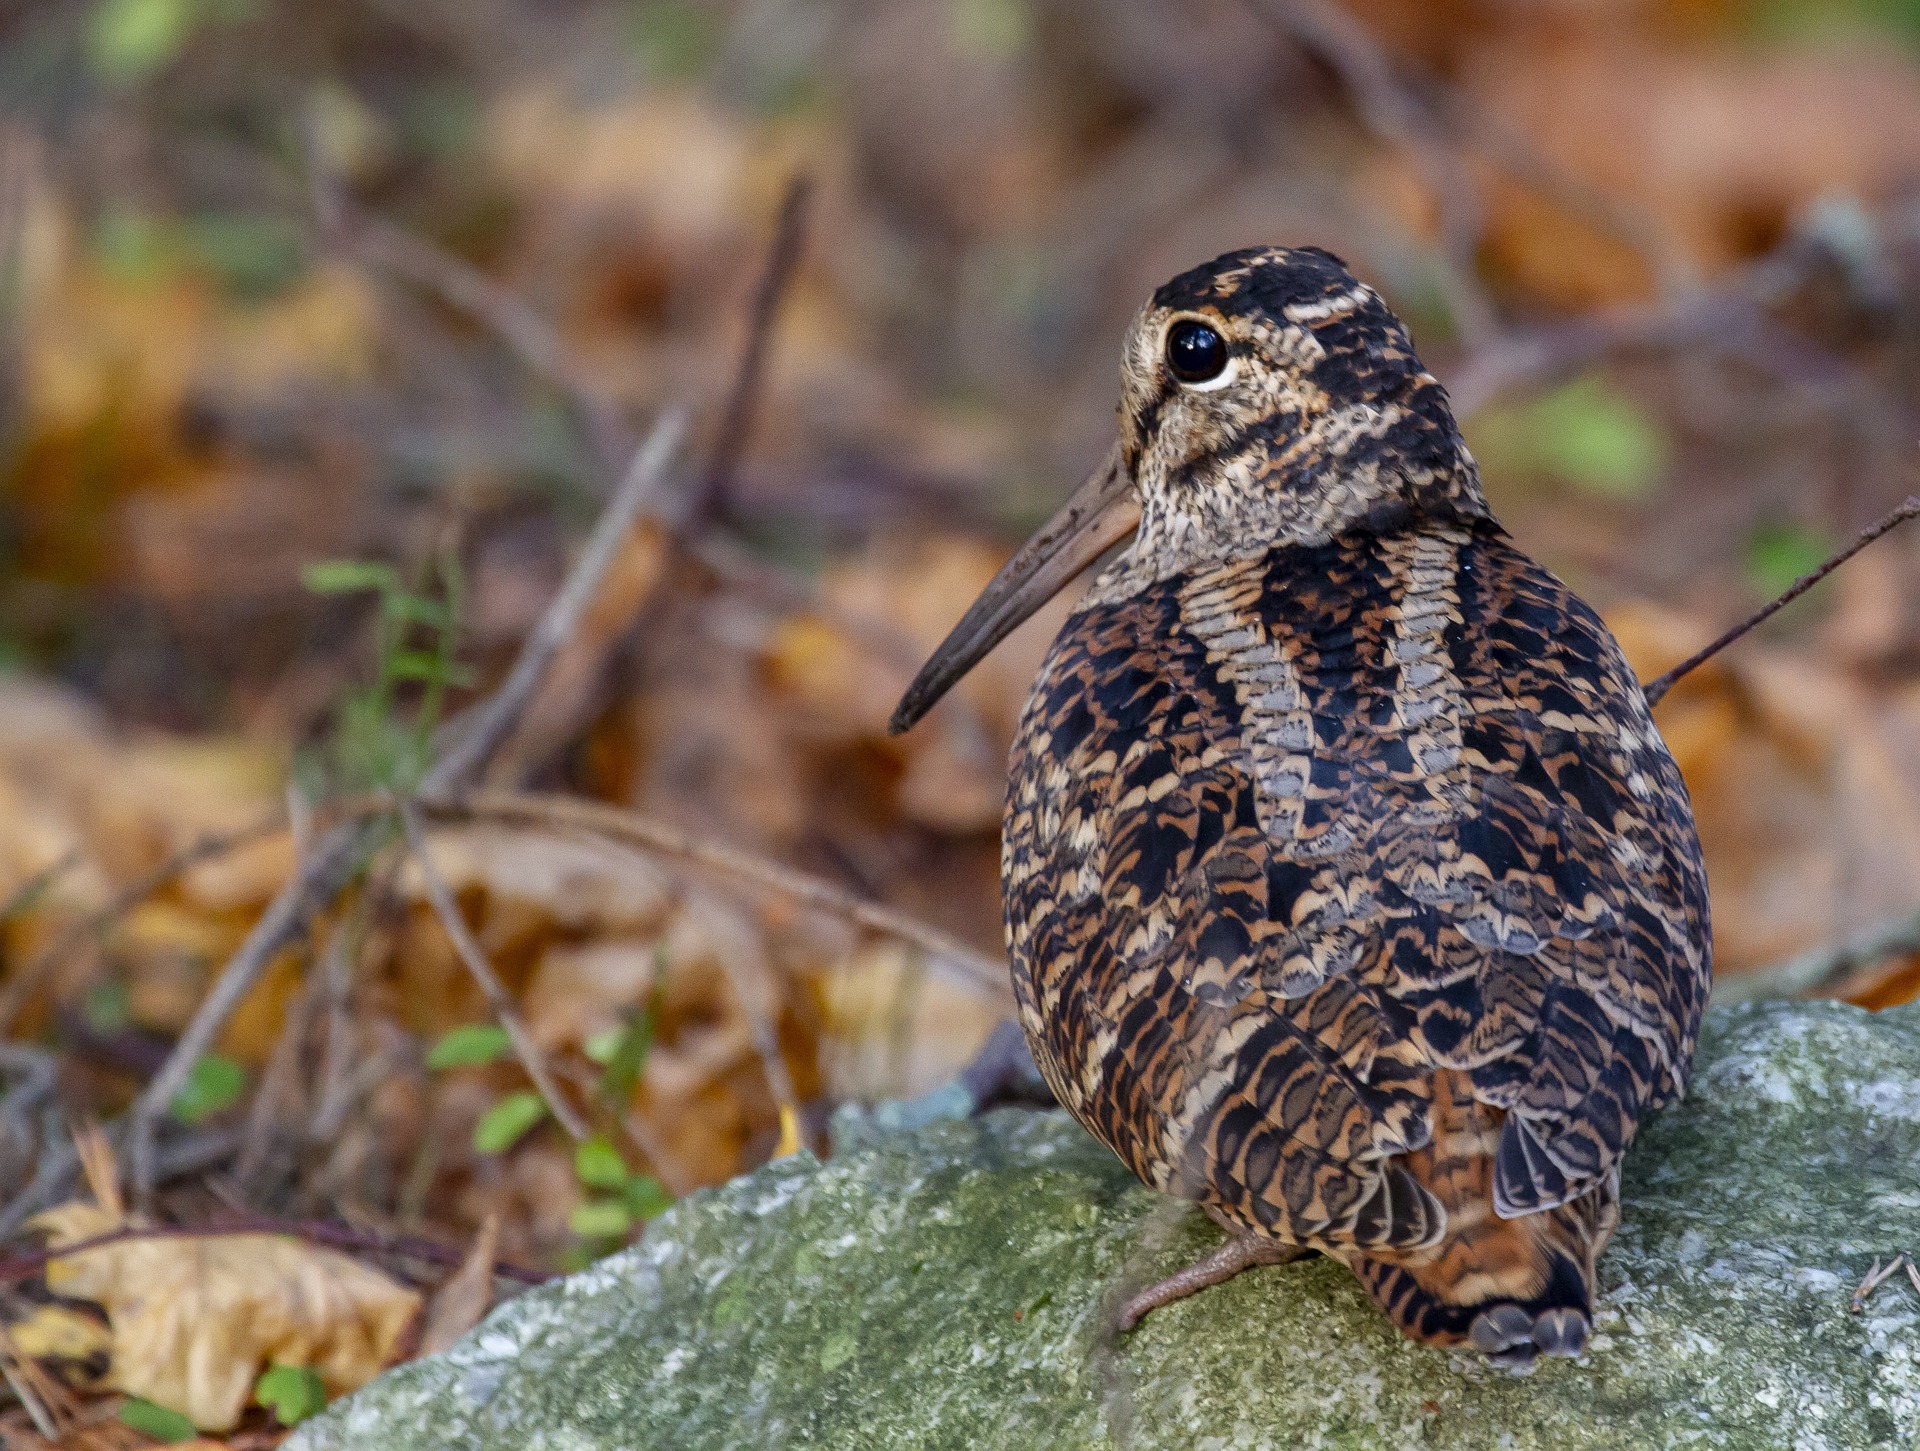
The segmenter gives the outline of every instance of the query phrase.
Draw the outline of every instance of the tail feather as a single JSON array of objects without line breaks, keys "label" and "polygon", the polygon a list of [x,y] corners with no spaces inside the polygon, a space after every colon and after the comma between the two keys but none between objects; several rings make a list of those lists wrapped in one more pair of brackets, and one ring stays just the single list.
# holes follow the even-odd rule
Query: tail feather
[{"label": "tail feather", "polygon": [[1377,1303],[1409,1337],[1430,1343],[1472,1345],[1505,1365],[1525,1365],[1539,1355],[1579,1355],[1590,1334],[1595,1262],[1617,1219],[1617,1174],[1610,1174],[1590,1192],[1554,1208],[1504,1220],[1495,1213],[1494,1185],[1504,1112],[1474,1100],[1463,1077],[1443,1072],[1437,1076],[1433,1105],[1434,1131],[1430,1144],[1395,1161],[1446,1210],[1446,1230],[1435,1245],[1413,1251],[1349,1250],[1343,1255]]}]

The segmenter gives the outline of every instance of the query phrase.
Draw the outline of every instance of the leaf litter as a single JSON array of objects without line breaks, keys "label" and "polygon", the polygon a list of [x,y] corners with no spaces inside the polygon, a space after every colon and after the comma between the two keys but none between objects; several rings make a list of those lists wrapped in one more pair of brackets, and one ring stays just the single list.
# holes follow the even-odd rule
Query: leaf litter
[{"label": "leaf litter", "polygon": [[[99,0],[70,48],[124,152],[57,154],[32,134],[0,133],[0,239],[21,276],[0,574],[0,709],[0,894],[33,885],[0,921],[0,1035],[59,1056],[54,1096],[0,1115],[0,1207],[66,1152],[59,1117],[120,1114],[197,1009],[222,964],[314,843],[286,780],[404,780],[437,720],[417,707],[436,683],[455,718],[539,616],[596,486],[560,405],[442,303],[307,237],[302,211],[241,202],[278,173],[143,100],[159,84],[257,107],[235,76],[282,80],[257,133],[291,136],[296,108],[345,189],[529,300],[615,413],[637,420],[687,382],[717,402],[777,196],[802,162],[816,179],[815,227],[784,304],[750,446],[697,549],[636,529],[497,771],[620,806],[816,876],[997,951],[997,828],[1006,741],[1063,603],[1021,632],[910,738],[883,733],[896,692],[1057,488],[1110,434],[1113,327],[1173,265],[1255,237],[1300,235],[1354,254],[1401,307],[1449,383],[1465,351],[1429,280],[1445,198],[1404,154],[1366,141],[1341,94],[1273,81],[1299,59],[1219,6],[1127,37],[1070,38],[1047,4],[977,7],[932,28],[903,0],[845,43],[731,40],[724,6],[581,6],[579,23],[502,6],[505,50],[594,55],[633,84],[581,88],[534,60],[506,74],[399,44],[373,6],[330,5],[346,55],[387,56],[390,70],[293,73],[288,7]],[[678,1195],[810,1143],[835,1103],[926,1092],[951,1078],[1004,1013],[1004,1001],[931,971],[921,948],[715,871],[566,831],[470,820],[431,825],[433,862],[590,1135],[559,1133],[448,938],[416,862],[388,847],[244,999],[173,1104],[167,1146],[214,1156],[161,1186],[152,1233],[62,1256],[0,1304],[25,1396],[0,1418],[7,1451],[40,1437],[28,1400],[75,1446],[139,1445],[189,1426],[263,1446],[324,1396],[472,1325],[516,1266],[566,1267],[629,1242]],[[1758,44],[1723,8],[1663,2],[1640,16],[1524,16],[1461,0],[1354,4],[1394,65],[1458,99],[1435,129],[1473,152],[1485,204],[1477,273],[1513,324],[1655,305],[1817,226],[1831,243],[1745,355],[1695,339],[1669,360],[1604,356],[1496,402],[1469,426],[1508,524],[1603,608],[1643,677],[1668,667],[1910,480],[1898,246],[1880,245],[1920,138],[1920,68],[1909,43]],[[1698,808],[1729,978],[1913,917],[1920,870],[1920,610],[1911,543],[1890,543],[1674,691],[1659,713]],[[1204,75],[1242,114],[1347,137],[1338,147],[1214,154],[1150,90],[1170,65]],[[92,1202],[51,1190],[37,1226],[58,1245],[145,1223],[119,1202],[104,1139],[80,1135]],[[435,1260],[262,1233],[193,1233],[239,1206],[429,1242]],[[1920,995],[1914,945],[1846,970],[1825,987],[1877,1008]],[[197,841],[293,819],[167,872]],[[462,563],[460,616],[433,614],[448,558]],[[1536,164],[1501,170],[1522,137]]]}]

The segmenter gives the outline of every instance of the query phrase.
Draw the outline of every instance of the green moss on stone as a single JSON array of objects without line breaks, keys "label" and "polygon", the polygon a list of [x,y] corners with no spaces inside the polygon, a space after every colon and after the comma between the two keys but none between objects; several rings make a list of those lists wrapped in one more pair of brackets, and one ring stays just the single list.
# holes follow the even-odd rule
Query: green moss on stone
[{"label": "green moss on stone", "polygon": [[1752,1004],[1710,1014],[1691,1097],[1647,1128],[1629,1161],[1623,1226],[1601,1265],[1602,1300],[1589,1356],[1513,1378],[1466,1354],[1413,1346],[1393,1332],[1342,1267],[1323,1260],[1258,1270],[1159,1313],[1117,1344],[1104,1328],[1117,1295],[1193,1259],[1219,1238],[1200,1214],[1150,1194],[1064,1115],[1006,1112],[894,1134],[845,1117],[833,1161],[791,1158],[686,1201],[654,1224],[641,1246],[506,1304],[451,1351],[385,1375],[299,1432],[287,1451],[630,1451],[789,1448],[1286,1448],[1621,1448],[1920,1448],[1920,1295],[1892,1281],[1855,1317],[1847,1298],[1875,1257],[1920,1246],[1920,1008],[1871,1015],[1835,1004]]}]

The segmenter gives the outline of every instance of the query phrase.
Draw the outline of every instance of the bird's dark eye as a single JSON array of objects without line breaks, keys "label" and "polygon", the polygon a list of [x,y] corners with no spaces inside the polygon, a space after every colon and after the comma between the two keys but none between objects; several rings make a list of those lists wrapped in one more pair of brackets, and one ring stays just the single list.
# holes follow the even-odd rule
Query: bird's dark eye
[{"label": "bird's dark eye", "polygon": [[1206,382],[1218,377],[1226,368],[1229,356],[1226,342],[1217,330],[1205,323],[1189,319],[1176,322],[1169,331],[1167,338],[1167,363],[1174,376],[1183,382],[1193,384]]}]

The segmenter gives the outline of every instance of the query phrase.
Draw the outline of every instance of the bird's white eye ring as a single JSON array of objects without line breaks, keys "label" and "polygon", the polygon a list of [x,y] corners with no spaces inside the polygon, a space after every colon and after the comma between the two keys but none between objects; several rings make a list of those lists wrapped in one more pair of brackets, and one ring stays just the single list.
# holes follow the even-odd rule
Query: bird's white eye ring
[{"label": "bird's white eye ring", "polygon": [[1222,387],[1231,381],[1237,370],[1237,358],[1219,331],[1212,323],[1200,318],[1187,317],[1175,319],[1167,330],[1164,349],[1168,370],[1183,386],[1204,390]]}]

